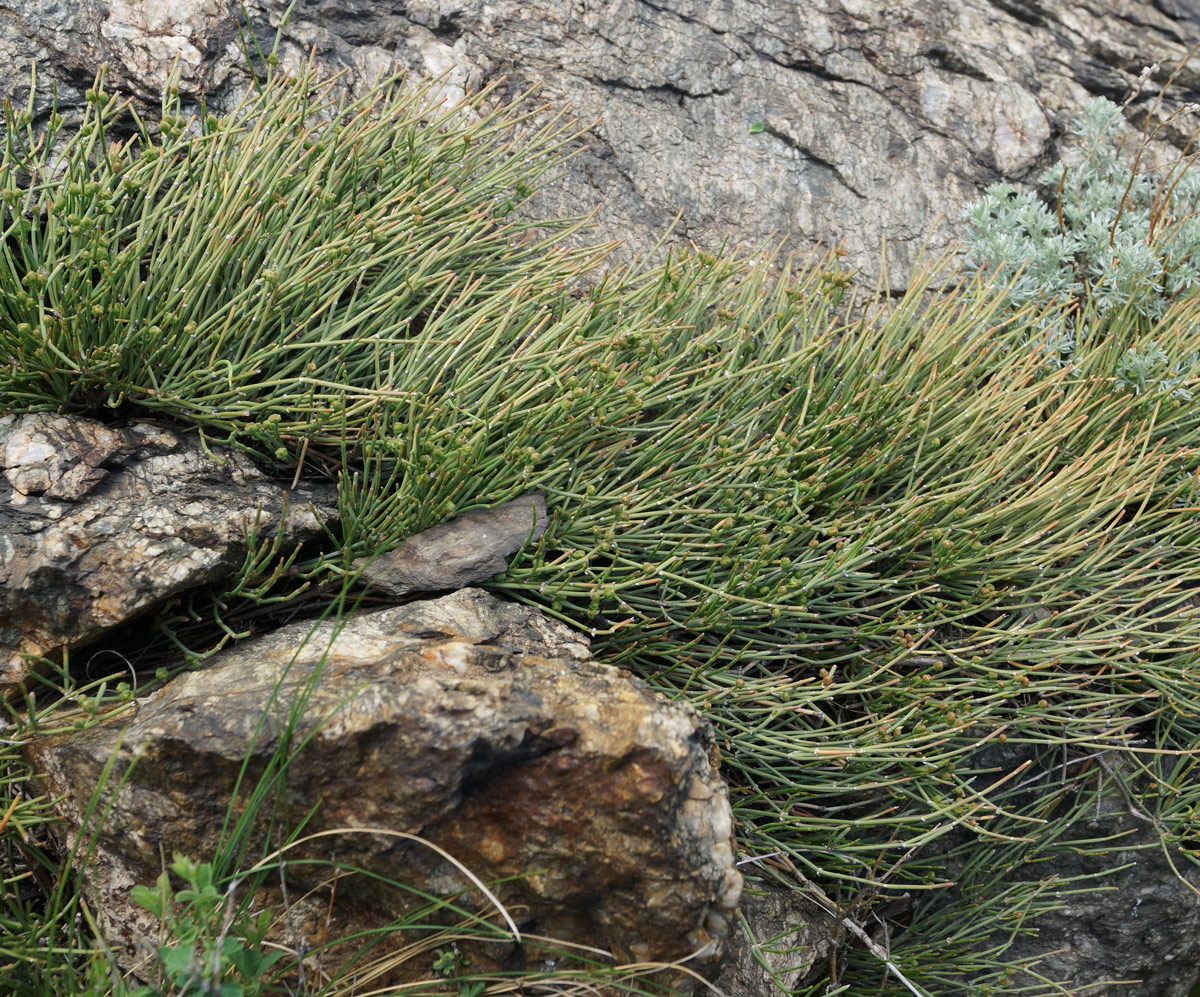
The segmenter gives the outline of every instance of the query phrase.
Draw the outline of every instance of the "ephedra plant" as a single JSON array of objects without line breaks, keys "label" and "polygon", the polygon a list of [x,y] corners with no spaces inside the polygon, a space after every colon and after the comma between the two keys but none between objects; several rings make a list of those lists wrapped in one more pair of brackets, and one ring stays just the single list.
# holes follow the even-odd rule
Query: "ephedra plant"
[{"label": "ephedra plant", "polygon": [[[572,133],[517,106],[496,112],[483,96],[456,110],[431,107],[428,88],[395,83],[357,102],[307,75],[273,74],[228,118],[187,118],[168,94],[159,133],[127,116],[123,141],[113,140],[125,105],[98,87],[77,132],[39,131],[10,110],[0,180],[0,389],[8,407],[161,418],[246,449],[288,476],[326,474],[339,481],[341,509],[324,552],[258,552],[229,587],[238,597],[277,600],[349,575],[351,563],[459,512],[542,490],[552,523],[490,586],[590,632],[598,656],[695,705],[714,724],[733,795],[740,858],[752,881],[808,891],[857,924],[889,924],[889,964],[848,941],[796,993],[894,993],[1071,994],[1040,955],[1058,946],[1037,928],[1076,893],[1106,889],[1118,859],[1065,879],[1055,865],[1131,842],[1196,883],[1200,636],[1192,595],[1200,569],[1200,414],[1187,401],[1200,334],[1195,301],[1183,286],[1162,309],[1112,308],[1051,365],[1030,345],[1081,316],[1071,287],[1013,288],[969,274],[954,294],[929,295],[934,266],[888,312],[849,319],[836,257],[799,264],[678,252],[655,264],[598,271],[604,252],[555,250],[545,228],[515,214]],[[1147,371],[1143,391],[1119,390],[1142,336],[1174,359],[1168,391]]]}]

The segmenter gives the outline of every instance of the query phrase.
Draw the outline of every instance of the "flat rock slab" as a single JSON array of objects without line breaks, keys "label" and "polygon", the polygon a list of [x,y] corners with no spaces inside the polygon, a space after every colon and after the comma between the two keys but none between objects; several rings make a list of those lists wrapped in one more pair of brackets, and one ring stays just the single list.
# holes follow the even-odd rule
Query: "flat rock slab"
[{"label": "flat rock slab", "polygon": [[274,536],[282,520],[287,543],[301,542],[318,534],[322,520],[336,519],[336,494],[333,486],[307,486],[288,490],[266,476],[245,455],[220,447],[211,448],[217,459],[205,453],[198,439],[148,424],[116,429],[82,417],[42,414],[0,416],[0,692],[9,693],[29,674],[28,656],[53,656],[86,642],[177,593],[230,576],[242,565],[253,531],[260,540]]},{"label": "flat rock slab", "polygon": [[549,522],[543,494],[532,493],[488,509],[474,509],[409,538],[392,551],[370,558],[358,559],[353,565],[372,586],[396,597],[414,592],[456,589],[480,583],[506,570],[507,557],[544,534]]},{"label": "flat rock slab", "polygon": [[[28,745],[29,756],[66,823],[71,844],[109,756],[117,755],[104,795],[108,809],[82,876],[107,936],[128,969],[149,956],[158,942],[153,918],[128,901],[131,887],[154,882],[164,855],[212,856],[228,807],[241,811],[247,788],[234,800],[234,785],[246,757],[251,777],[263,770],[277,743],[277,718],[324,662],[291,744],[312,736],[288,770],[286,813],[311,816],[306,833],[343,829],[312,843],[313,857],[332,858],[432,894],[454,893],[467,885],[459,870],[429,849],[369,833],[374,827],[413,833],[439,844],[490,884],[527,931],[599,946],[626,960],[674,960],[700,952],[694,966],[720,957],[741,892],[727,791],[712,765],[713,735],[709,724],[688,705],[667,701],[621,670],[593,662],[582,639],[535,609],[504,603],[475,588],[354,617],[343,626],[296,624],[215,655],[209,668],[183,675],[108,724]],[[357,875],[330,902],[329,869],[305,867],[301,848],[288,866],[289,922],[308,944],[386,925],[414,901],[412,894]],[[266,823],[259,822],[249,854],[258,854]],[[476,892],[459,902],[488,909]],[[295,900],[310,891],[310,911]],[[261,902],[280,899],[268,889]]]}]

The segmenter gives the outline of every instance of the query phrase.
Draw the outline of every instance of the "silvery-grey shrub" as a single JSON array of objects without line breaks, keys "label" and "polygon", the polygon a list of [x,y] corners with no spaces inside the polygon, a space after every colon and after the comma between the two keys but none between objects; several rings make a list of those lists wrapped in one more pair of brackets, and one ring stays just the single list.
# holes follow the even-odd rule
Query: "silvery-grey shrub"
[{"label": "silvery-grey shrub", "polygon": [[[1078,154],[1071,163],[1060,161],[1037,179],[1052,196],[1047,199],[1004,183],[993,184],[964,213],[968,222],[966,267],[992,276],[1013,310],[1031,308],[1041,315],[1039,346],[1053,367],[1071,361],[1080,338],[1105,319],[1122,315],[1146,337],[1175,301],[1200,286],[1200,219],[1195,211],[1200,194],[1200,175],[1183,162],[1162,170],[1145,170],[1122,148],[1123,108],[1101,97],[1089,100],[1069,128]],[[1121,356],[1116,371],[1118,387],[1135,393],[1164,392],[1181,401],[1192,396],[1180,383],[1197,358],[1181,358],[1174,363],[1152,337],[1140,339]]]}]

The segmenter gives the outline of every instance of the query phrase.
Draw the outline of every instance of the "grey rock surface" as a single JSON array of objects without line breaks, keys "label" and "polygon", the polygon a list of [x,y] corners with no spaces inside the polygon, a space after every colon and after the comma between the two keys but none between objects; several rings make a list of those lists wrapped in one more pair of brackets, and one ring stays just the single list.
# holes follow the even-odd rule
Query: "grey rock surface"
[{"label": "grey rock surface", "polygon": [[[1056,856],[1052,870],[1038,864],[1015,871],[1013,879],[1044,879],[1050,871],[1064,884],[1076,877],[1097,877],[1107,890],[1065,894],[1062,908],[1038,917],[1036,937],[1016,937],[1008,953],[1012,958],[1042,956],[1037,972],[1055,979],[1070,979],[1083,992],[1103,993],[1107,983],[1114,997],[1189,997],[1194,991],[1200,965],[1200,871],[1173,847],[1170,859],[1164,853],[1162,839],[1146,815],[1132,813],[1123,800],[1106,799],[1098,819],[1078,827],[1073,837],[1081,841],[1110,838],[1111,848],[1081,847],[1079,856]],[[1110,984],[1115,980],[1127,981],[1120,986]]]},{"label": "grey rock surface", "polygon": [[[1049,909],[1026,921],[1020,933],[1003,924],[980,949],[1004,946],[1004,959],[1033,965],[1033,972],[1016,972],[1012,986],[1035,988],[1045,979],[1069,981],[1076,993],[1112,997],[1190,997],[1200,979],[1200,867],[1182,849],[1192,849],[1192,842],[1176,840],[1156,822],[1155,813],[1134,805],[1128,788],[1144,776],[1137,765],[1105,751],[1042,755],[1018,744],[990,743],[962,766],[981,772],[979,786],[1017,769],[1030,797],[1053,793],[1064,776],[1064,763],[1071,772],[1088,772],[1085,792],[1096,792],[1086,819],[1075,821],[1051,843],[1004,870],[1005,883],[1035,882],[1041,885]],[[952,833],[954,855],[943,868],[948,881],[978,883],[964,868],[972,831],[961,827]],[[958,884],[941,896],[930,895],[931,906],[963,899]]]},{"label": "grey rock surface", "polygon": [[[755,247],[774,234],[790,234],[796,247],[845,244],[848,263],[872,281],[880,272],[880,245],[886,236],[889,284],[902,286],[939,216],[946,219],[928,242],[934,251],[963,230],[958,211],[991,181],[1031,179],[1058,157],[1057,143],[1070,119],[1091,95],[1122,99],[1145,66],[1162,63],[1145,95],[1127,110],[1139,126],[1154,93],[1200,32],[1198,8],[1181,0],[886,2],[882,0],[667,0],[417,0],[407,3],[332,0],[299,6],[281,32],[283,60],[296,65],[311,52],[361,90],[394,65],[422,74],[444,74],[448,98],[504,76],[509,96],[536,84],[553,109],[571,103],[581,122],[599,122],[560,184],[543,194],[535,209],[546,214],[598,213],[594,239],[623,239],[625,256],[655,245],[677,212],[684,213],[674,238],[711,250],[726,244]],[[179,58],[182,92],[194,99],[206,92],[214,108],[228,108],[249,84],[237,28],[240,6],[199,0],[0,0],[0,91],[24,99],[34,58],[43,81],[57,80],[63,106],[78,109],[100,63],[113,64],[112,84],[130,93],[152,114],[172,60]],[[250,0],[245,6],[256,34],[268,48],[280,27],[285,0]],[[1200,59],[1180,71],[1158,118],[1197,96]],[[1184,118],[1163,133],[1178,146],[1192,128]]]},{"label": "grey rock surface", "polygon": [[253,530],[260,541],[275,535],[282,519],[286,543],[300,543],[320,533],[320,522],[336,518],[336,489],[328,484],[286,489],[266,477],[242,454],[216,447],[223,464],[204,453],[200,440],[145,423],[118,430],[89,419],[48,414],[0,416],[0,660],[0,691],[9,692],[28,675],[27,655],[49,657],[89,641],[173,595],[232,575],[243,563]]},{"label": "grey rock surface", "polygon": [[832,906],[814,884],[809,894],[759,883],[748,883],[742,897],[739,922],[729,941],[727,957],[714,984],[728,995],[766,995],[796,991],[802,984],[818,982],[828,970],[830,954],[835,951],[844,933],[831,911]]},{"label": "grey rock surface", "polygon": [[[430,850],[369,833],[372,827],[419,834],[460,859],[495,890],[528,931],[600,946],[627,960],[672,960],[700,952],[699,964],[719,957],[733,921],[742,885],[733,857],[732,818],[726,788],[712,765],[713,733],[692,707],[667,701],[621,670],[593,662],[580,638],[532,608],[506,604],[474,588],[439,599],[358,615],[337,632],[332,624],[290,626],[217,655],[206,669],[184,674],[101,727],[33,742],[27,749],[73,840],[109,756],[118,752],[105,796],[107,811],[82,876],[125,967],[135,967],[155,949],[154,923],[129,901],[130,888],[158,876],[162,854],[211,855],[234,794],[234,783],[246,757],[251,775],[262,771],[278,742],[274,690],[284,711],[322,660],[323,668],[291,744],[313,736],[288,769],[286,812],[312,815],[306,833],[342,828],[309,850],[434,894],[458,891],[466,883],[454,867]],[[389,924],[415,897],[358,875],[330,904],[327,866],[305,872],[304,848],[291,852],[287,886],[293,898],[311,894],[322,916],[307,944]],[[270,814],[256,825],[259,843]]]},{"label": "grey rock surface", "polygon": [[363,580],[393,596],[401,596],[417,591],[434,591],[460,588],[483,582],[507,569],[507,557],[543,535],[549,523],[544,496],[539,493],[532,493],[488,509],[473,509],[407,539],[393,550],[354,562],[354,568],[361,569]]}]

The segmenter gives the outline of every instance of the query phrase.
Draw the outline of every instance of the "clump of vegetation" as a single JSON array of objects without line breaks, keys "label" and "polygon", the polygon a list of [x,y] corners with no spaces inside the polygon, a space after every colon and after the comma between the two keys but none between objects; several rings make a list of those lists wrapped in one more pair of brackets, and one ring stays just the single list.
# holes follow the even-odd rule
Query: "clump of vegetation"
[{"label": "clump of vegetation", "polygon": [[[336,82],[274,74],[227,119],[183,116],[178,94],[166,93],[156,135],[121,98],[96,85],[80,126],[66,137],[57,111],[41,128],[8,106],[0,185],[5,220],[0,267],[1,362],[6,367],[0,386],[12,406],[104,411],[130,405],[147,414],[183,419],[210,434],[233,438],[268,460],[288,460],[290,441],[338,442],[355,437],[380,399],[400,397],[392,375],[415,324],[453,300],[463,320],[491,303],[494,280],[527,276],[528,292],[539,301],[598,254],[555,251],[512,214],[572,135],[555,120],[538,129],[524,127],[537,109],[520,102],[479,119],[487,92],[454,109],[436,109],[434,83],[409,88],[399,79],[357,102],[341,96]],[[522,131],[522,156],[510,154],[516,131]],[[134,131],[124,142],[111,139],[118,128]]]},{"label": "clump of vegetation", "polygon": [[[1029,309],[1038,314],[1033,341],[1052,365],[1071,361],[1079,338],[1106,336],[1106,320],[1113,316],[1144,333],[1165,317],[1172,303],[1191,294],[1200,284],[1200,178],[1185,155],[1159,171],[1143,166],[1146,140],[1134,151],[1126,150],[1124,108],[1104,98],[1091,98],[1069,127],[1077,152],[1072,162],[1060,161],[1037,179],[1053,196],[1049,200],[1006,183],[994,184],[964,212],[969,224],[967,267],[990,275],[1013,310]],[[1153,390],[1179,391],[1180,370],[1195,365],[1195,355],[1173,362],[1150,340],[1141,352],[1132,346],[1118,369],[1118,383],[1135,393]]]},{"label": "clump of vegetation", "polygon": [[[558,250],[513,214],[571,134],[558,123],[536,130],[527,110],[487,111],[482,96],[457,109],[432,111],[427,90],[394,83],[366,101],[343,101],[332,84],[275,73],[230,118],[187,120],[168,94],[161,135],[138,123],[125,143],[110,140],[122,103],[97,88],[83,126],[60,146],[57,119],[42,133],[10,111],[0,181],[0,392],[13,407],[157,415],[244,448],[275,465],[333,469],[342,495],[332,551],[288,562],[293,579],[339,582],[352,564],[456,513],[542,489],[551,526],[491,587],[589,631],[598,654],[699,708],[714,724],[731,784],[742,867],[754,878],[821,886],[842,918],[893,917],[888,964],[850,944],[800,994],[874,995],[899,973],[915,993],[1070,994],[1010,946],[1073,891],[1104,889],[1107,871],[1072,883],[1041,874],[1051,860],[1117,844],[1132,813],[1187,880],[1195,882],[1200,628],[1192,595],[1200,569],[1200,414],[1187,401],[1196,373],[1200,342],[1197,302],[1182,276],[1159,274],[1159,303],[1104,304],[1145,282],[1095,256],[1101,230],[1054,235],[1033,202],[994,199],[979,224],[1017,204],[1053,254],[931,296],[932,266],[894,308],[852,320],[842,304],[843,275],[835,256],[794,268],[691,252],[589,281],[602,253]],[[241,593],[280,598],[275,560],[254,556],[231,586]],[[1046,365],[1045,330],[1075,328],[1084,314],[1091,325]],[[1105,237],[1134,238],[1135,197]],[[1173,217],[1161,205],[1148,214],[1161,239]],[[1100,814],[1112,819],[1081,836],[1079,827]]]},{"label": "clump of vegetation", "polygon": [[[160,952],[163,974],[171,987],[180,992],[212,993],[224,997],[241,997],[262,992],[259,987],[270,979],[269,968],[285,956],[283,949],[262,950],[272,918],[271,910],[263,910],[255,917],[233,909],[236,883],[223,891],[215,886],[212,863],[198,863],[185,856],[175,855],[170,871],[187,885],[177,891],[172,888],[170,873],[163,871],[153,889],[140,885],[133,888],[132,899],[169,927],[169,939]],[[147,984],[133,991],[130,997],[159,997],[160,988]]]}]

